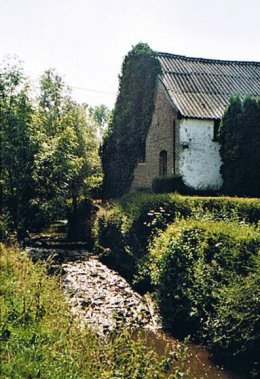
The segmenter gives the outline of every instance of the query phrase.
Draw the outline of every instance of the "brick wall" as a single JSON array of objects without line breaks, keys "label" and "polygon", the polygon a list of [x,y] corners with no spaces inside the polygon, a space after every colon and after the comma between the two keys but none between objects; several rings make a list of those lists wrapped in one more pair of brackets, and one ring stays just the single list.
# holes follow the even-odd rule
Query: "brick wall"
[{"label": "brick wall", "polygon": [[[150,128],[146,138],[145,162],[136,164],[137,166],[134,171],[134,176],[131,187],[131,191],[132,191],[144,188],[148,189],[152,188],[152,181],[154,177],[159,176],[159,158],[160,152],[164,150],[167,151],[167,175],[173,174],[174,165],[173,150],[174,143],[173,139],[174,133],[176,136],[176,146],[178,149],[178,120],[176,120],[176,134],[173,130],[174,121],[176,117],[176,113],[173,108],[171,101],[162,83],[158,80],[155,96],[155,108]],[[178,171],[178,160],[174,163],[176,168]]]}]

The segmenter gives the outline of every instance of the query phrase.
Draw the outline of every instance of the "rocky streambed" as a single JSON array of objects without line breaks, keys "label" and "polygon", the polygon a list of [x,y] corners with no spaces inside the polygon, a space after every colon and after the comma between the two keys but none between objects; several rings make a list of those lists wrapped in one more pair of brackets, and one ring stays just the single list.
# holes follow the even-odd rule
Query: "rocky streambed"
[{"label": "rocky streambed", "polygon": [[71,306],[72,312],[80,316],[89,326],[97,331],[102,335],[118,327],[123,324],[129,328],[133,328],[144,327],[153,330],[160,328],[156,313],[152,304],[148,298],[142,297],[137,293],[133,291],[129,284],[120,276],[115,272],[109,269],[94,256],[89,256],[85,261],[81,262],[66,263],[62,265],[64,275],[63,286],[66,295]]},{"label": "rocky streambed", "polygon": [[62,275],[62,284],[65,295],[71,307],[72,312],[90,327],[100,334],[105,334],[114,330],[123,324],[126,327],[135,329],[140,327],[155,331],[160,329],[160,321],[154,306],[149,297],[142,296],[133,290],[126,280],[117,273],[106,266],[99,261],[98,257],[86,251],[78,250],[50,249],[34,247],[28,249],[30,256],[34,261],[52,259],[50,267],[50,272],[59,271]]},{"label": "rocky streambed", "polygon": [[[85,250],[67,250],[54,247],[56,248],[29,247],[27,250],[33,261],[42,260],[50,260],[50,273],[57,272],[62,275],[62,284],[65,295],[75,317],[78,317],[80,322],[83,322],[103,336],[114,329],[122,326],[135,329],[140,327],[144,332],[144,338],[150,346],[156,350],[159,354],[163,354],[166,348],[174,349],[179,342],[170,336],[165,335],[161,330],[160,319],[153,303],[149,297],[142,296],[135,292],[127,282],[117,273],[110,269],[99,261],[98,257]],[[189,345],[187,353],[187,361],[190,372],[189,379],[244,379],[214,365],[210,362],[208,353],[204,348],[197,346]]]}]

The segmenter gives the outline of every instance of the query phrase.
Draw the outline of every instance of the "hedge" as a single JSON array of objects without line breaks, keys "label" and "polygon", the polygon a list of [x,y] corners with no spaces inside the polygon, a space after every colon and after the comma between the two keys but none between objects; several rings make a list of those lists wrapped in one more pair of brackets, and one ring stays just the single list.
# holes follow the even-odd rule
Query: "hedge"
[{"label": "hedge", "polygon": [[195,197],[183,196],[176,194],[167,194],[133,193],[122,197],[120,201],[111,204],[98,212],[96,228],[96,246],[104,261],[106,263],[123,274],[130,282],[134,282],[140,291],[148,289],[150,281],[149,276],[149,270],[146,265],[147,248],[150,240],[157,234],[158,230],[165,230],[167,226],[177,218],[183,217],[187,218],[191,217],[195,219],[232,220],[242,221],[252,224],[256,224],[260,219],[260,199],[254,199],[235,198],[227,197]]},{"label": "hedge", "polygon": [[182,220],[171,225],[151,242],[149,257],[152,281],[156,289],[158,302],[165,328],[169,330],[179,337],[190,335],[198,341],[206,343],[215,355],[234,367],[238,367],[253,377],[259,368],[259,364],[260,300],[259,296],[260,268],[260,229],[252,226],[229,222],[213,221]]},{"label": "hedge", "polygon": [[153,191],[156,193],[170,193],[172,192],[185,193],[188,189],[183,182],[182,177],[177,175],[173,175],[171,176],[159,177],[155,177],[153,180],[152,185]]}]

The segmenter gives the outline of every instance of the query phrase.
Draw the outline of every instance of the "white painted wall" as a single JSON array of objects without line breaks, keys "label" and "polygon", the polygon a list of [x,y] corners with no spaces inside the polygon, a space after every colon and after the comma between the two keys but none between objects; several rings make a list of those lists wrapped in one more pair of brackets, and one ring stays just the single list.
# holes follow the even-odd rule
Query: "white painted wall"
[{"label": "white painted wall", "polygon": [[[219,189],[222,184],[222,180],[220,172],[221,160],[219,152],[219,143],[213,141],[213,130],[214,122],[211,120],[189,119],[180,119],[179,139],[180,143],[179,172],[182,176],[185,183],[189,186],[196,189]],[[185,148],[185,143],[189,147]]]}]

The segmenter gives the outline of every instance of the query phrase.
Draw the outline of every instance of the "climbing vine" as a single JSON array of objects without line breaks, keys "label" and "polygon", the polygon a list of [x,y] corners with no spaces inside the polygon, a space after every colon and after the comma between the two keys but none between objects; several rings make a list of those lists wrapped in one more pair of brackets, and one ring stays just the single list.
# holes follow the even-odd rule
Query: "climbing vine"
[{"label": "climbing vine", "polygon": [[101,149],[102,162],[104,174],[103,193],[105,198],[117,197],[129,191],[133,177],[133,173],[138,161],[144,154],[146,136],[150,125],[154,108],[154,95],[157,75],[161,73],[161,67],[156,55],[147,44],[139,43],[131,50],[125,58],[122,67],[122,72],[119,78],[119,92],[110,124]]}]

